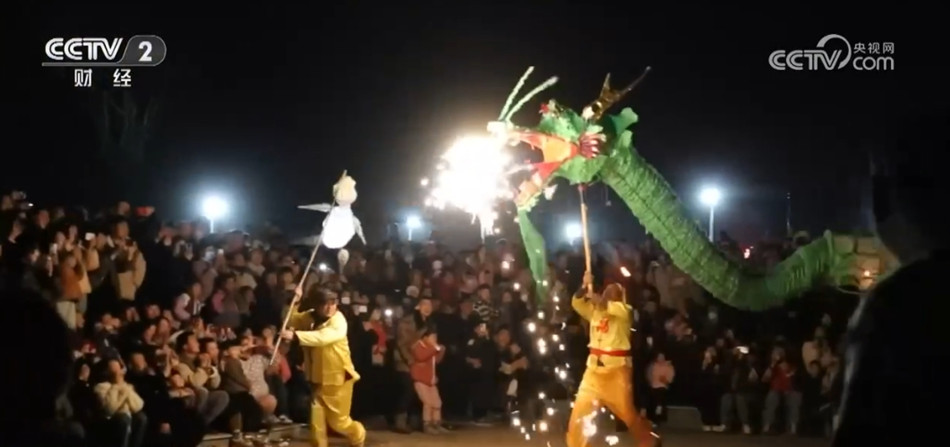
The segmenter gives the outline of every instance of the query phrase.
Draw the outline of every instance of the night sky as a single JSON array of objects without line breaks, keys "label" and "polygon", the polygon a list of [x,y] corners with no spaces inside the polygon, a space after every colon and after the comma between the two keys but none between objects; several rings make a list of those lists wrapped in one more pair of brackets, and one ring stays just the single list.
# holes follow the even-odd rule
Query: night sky
[{"label": "night sky", "polygon": [[[865,3],[855,8],[778,4],[762,10],[678,7],[663,12],[647,10],[636,2],[308,2],[310,6],[278,8],[259,3],[156,3],[132,7],[20,7],[4,13],[5,139],[0,187],[25,189],[37,203],[98,204],[127,197],[139,204],[155,204],[169,219],[195,215],[199,198],[210,192],[224,194],[234,202],[235,221],[259,221],[266,215],[291,228],[314,225],[315,215],[293,210],[298,204],[328,201],[331,186],[345,168],[357,179],[360,195],[357,211],[372,234],[380,232],[388,218],[400,217],[422,202],[419,179],[431,171],[436,157],[459,135],[483,129],[486,122],[496,117],[507,95],[527,66],[536,65],[533,84],[555,74],[561,82],[514,118],[516,122],[533,126],[539,102],[553,97],[578,109],[596,97],[605,74],[611,72],[617,84],[633,79],[649,64],[653,72],[621,106],[631,106],[642,118],[634,128],[637,147],[702,217],[694,196],[703,183],[717,183],[727,194],[716,223],[747,240],[784,231],[786,192],[792,192],[793,224],[811,230],[852,229],[863,225],[861,196],[868,166],[866,152],[893,118],[929,104],[947,103],[947,66],[937,13],[918,9],[907,13]],[[162,66],[132,70],[135,96],[161,100],[161,110],[147,147],[147,172],[122,191],[96,192],[97,141],[87,91],[73,87],[71,69],[42,67],[44,42],[53,37],[130,37],[137,34],[157,34],[167,42],[168,55]],[[778,72],[768,66],[768,55],[775,49],[810,49],[828,33],[839,33],[852,42],[894,42],[895,71]],[[605,191],[596,187],[590,193],[595,231],[602,237],[630,237],[637,232],[635,220],[615,197],[609,208]],[[560,200],[546,209],[564,219],[575,219],[576,194],[562,191]],[[96,83],[111,83],[111,69],[99,69]]]}]

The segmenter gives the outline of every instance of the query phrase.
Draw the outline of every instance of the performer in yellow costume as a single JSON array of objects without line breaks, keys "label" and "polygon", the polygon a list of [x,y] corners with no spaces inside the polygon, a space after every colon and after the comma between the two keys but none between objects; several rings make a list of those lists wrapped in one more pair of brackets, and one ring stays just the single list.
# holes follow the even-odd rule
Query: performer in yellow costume
[{"label": "performer in yellow costume", "polygon": [[634,404],[634,397],[631,348],[630,341],[632,320],[630,307],[626,304],[624,289],[618,284],[612,284],[606,287],[602,295],[585,292],[594,279],[588,271],[584,278],[584,286],[572,300],[572,307],[580,316],[589,322],[590,328],[589,354],[586,364],[586,369],[580,384],[569,422],[567,437],[567,447],[586,447],[589,443],[584,429],[602,405],[624,422],[636,441],[638,447],[658,447],[661,439],[652,431],[652,424],[639,414]]},{"label": "performer in yellow costume", "polygon": [[[327,426],[347,439],[352,447],[363,447],[366,435],[364,426],[350,417],[354,384],[360,378],[353,365],[347,338],[348,325],[345,316],[337,310],[337,297],[331,292],[314,287],[308,292],[306,312],[295,312],[297,305],[291,305],[290,329],[284,331],[281,336],[291,341],[296,336],[303,351],[305,374],[312,387],[311,422],[311,442],[314,447],[328,447]],[[300,299],[299,289],[294,304]]]}]

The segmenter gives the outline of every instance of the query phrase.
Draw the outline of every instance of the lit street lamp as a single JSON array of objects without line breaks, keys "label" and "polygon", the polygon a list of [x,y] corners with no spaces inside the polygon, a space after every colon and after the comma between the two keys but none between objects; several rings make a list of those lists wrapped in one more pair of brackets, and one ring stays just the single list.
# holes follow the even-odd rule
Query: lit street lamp
[{"label": "lit street lamp", "polygon": [[567,238],[571,245],[574,245],[577,239],[581,238],[583,234],[583,229],[579,223],[569,223],[565,228],[565,234]]},{"label": "lit street lamp", "polygon": [[407,218],[406,223],[408,237],[408,241],[412,242],[412,234],[414,230],[420,228],[422,225],[421,219],[417,216],[411,216]]},{"label": "lit street lamp", "polygon": [[705,187],[700,194],[700,201],[709,208],[708,236],[710,242],[714,242],[714,225],[715,209],[722,197],[722,193],[718,188],[712,187]]},{"label": "lit street lamp", "polygon": [[214,234],[214,225],[215,221],[226,215],[228,211],[228,203],[219,197],[212,196],[205,199],[202,204],[202,212],[205,218],[209,219],[209,232]]}]

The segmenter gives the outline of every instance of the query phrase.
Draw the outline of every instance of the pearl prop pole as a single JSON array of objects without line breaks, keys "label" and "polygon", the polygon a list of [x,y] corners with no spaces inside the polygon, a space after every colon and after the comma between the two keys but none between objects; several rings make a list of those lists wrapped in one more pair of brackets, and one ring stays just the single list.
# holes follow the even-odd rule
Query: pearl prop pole
[{"label": "pearl prop pole", "polygon": [[[578,190],[580,198],[581,223],[582,229],[583,249],[584,247],[585,263],[586,273],[592,273],[592,264],[590,248],[590,243],[588,229],[588,208],[585,201],[584,190],[584,185],[578,185]],[[593,293],[593,284],[587,284],[587,293]]]},{"label": "pearl prop pole", "polygon": [[[334,199],[330,212],[328,212],[321,225],[321,230],[306,267],[295,291],[295,295],[281,326],[269,364],[273,364],[276,360],[280,345],[284,339],[280,335],[287,329],[290,319],[299,303],[302,297],[306,280],[315,261],[319,248],[322,244],[325,231],[325,226],[334,208],[336,208],[336,200]],[[296,295],[297,291],[301,291],[301,296]]]}]

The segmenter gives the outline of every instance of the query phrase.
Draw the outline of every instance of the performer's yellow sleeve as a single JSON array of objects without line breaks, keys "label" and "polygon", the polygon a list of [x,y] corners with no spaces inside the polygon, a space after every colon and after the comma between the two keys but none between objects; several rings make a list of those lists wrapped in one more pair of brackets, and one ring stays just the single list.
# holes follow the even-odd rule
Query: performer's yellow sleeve
[{"label": "performer's yellow sleeve", "polygon": [[291,311],[292,313],[287,326],[296,330],[305,329],[303,328],[309,329],[311,324],[314,323],[310,312],[299,312],[293,309]]},{"label": "performer's yellow sleeve", "polygon": [[584,293],[583,290],[576,293],[572,299],[572,308],[584,319],[589,321],[591,319],[594,309],[594,307],[592,303],[584,297]]},{"label": "performer's yellow sleeve", "polygon": [[611,316],[620,320],[624,322],[628,322],[630,318],[630,308],[627,304],[617,301],[610,301],[607,305],[607,313]]},{"label": "performer's yellow sleeve", "polygon": [[299,340],[301,346],[310,347],[323,347],[346,339],[348,327],[345,317],[341,313],[337,312],[334,316],[329,319],[325,324],[316,330],[308,331],[297,331],[295,333]]}]

